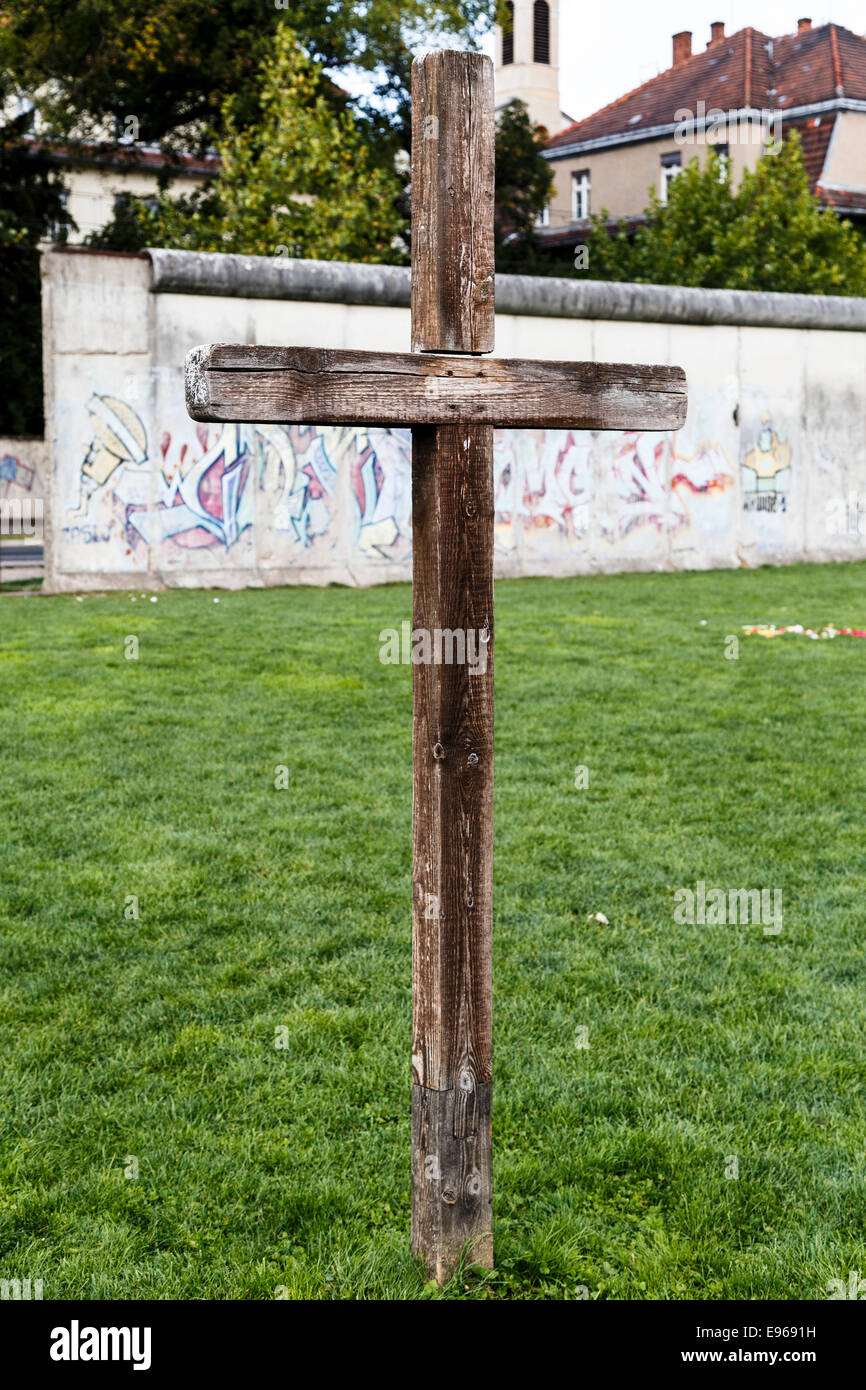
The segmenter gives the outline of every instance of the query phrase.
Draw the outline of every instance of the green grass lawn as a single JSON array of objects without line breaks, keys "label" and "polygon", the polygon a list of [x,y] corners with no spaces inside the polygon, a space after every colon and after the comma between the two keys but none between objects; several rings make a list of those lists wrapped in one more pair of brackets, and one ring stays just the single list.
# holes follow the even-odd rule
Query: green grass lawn
[{"label": "green grass lawn", "polygon": [[[0,1277],[43,1279],[45,1298],[328,1298],[431,1296],[409,1255],[411,702],[409,668],[379,664],[379,632],[410,616],[410,589],[404,585],[360,591],[295,589],[128,597],[9,597],[1,603],[3,872],[0,882]],[[864,935],[866,928],[866,640],[741,637],[738,660],[725,659],[725,638],[753,620],[866,626],[866,565],[509,582],[497,584],[497,762],[494,925],[496,1274],[467,1270],[438,1297],[626,1299],[827,1298],[826,1283],[866,1266]],[[724,888],[781,888],[785,921],[776,937],[755,926],[676,925],[673,893],[700,880]],[[139,636],[139,660],[124,659],[126,636]],[[575,789],[575,766],[589,766],[590,788]],[[277,766],[289,767],[289,790],[274,789]]]}]

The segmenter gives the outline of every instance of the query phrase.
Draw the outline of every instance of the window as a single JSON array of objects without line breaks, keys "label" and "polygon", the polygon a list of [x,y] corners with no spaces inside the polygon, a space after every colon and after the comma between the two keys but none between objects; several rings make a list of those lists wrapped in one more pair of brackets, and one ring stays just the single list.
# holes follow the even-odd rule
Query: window
[{"label": "window", "polygon": [[533,11],[533,62],[540,64],[550,64],[550,19],[549,6],[546,0],[535,0]]},{"label": "window", "polygon": [[713,145],[720,163],[719,174],[719,179],[720,183],[724,183],[729,165],[730,154],[729,153],[729,144],[719,142]]},{"label": "window", "polygon": [[550,225],[550,220],[551,206],[549,201],[537,215],[535,225],[538,227],[546,227]]},{"label": "window", "polygon": [[159,207],[159,198],[157,194],[145,195],[135,195],[125,191],[113,194],[113,209],[115,217],[122,216],[130,209],[131,200],[134,196],[151,213],[157,212]]},{"label": "window", "polygon": [[673,180],[681,171],[681,154],[670,154],[662,156],[661,166],[660,197],[662,203],[667,203],[670,186]]},{"label": "window", "polygon": [[590,175],[588,169],[572,174],[572,212],[574,220],[584,220],[590,216]]},{"label": "window", "polygon": [[33,100],[25,96],[18,96],[16,117],[21,120],[21,133],[36,133],[36,119],[35,106]]},{"label": "window", "polygon": [[502,65],[512,64],[514,60],[514,5],[510,1],[506,4],[507,18],[502,33]]},{"label": "window", "polygon": [[[64,219],[52,220],[48,226],[46,234],[48,239],[53,242],[65,243],[68,231],[68,227]],[[69,206],[69,190],[65,187],[59,194],[59,202],[62,209],[67,213]]]}]

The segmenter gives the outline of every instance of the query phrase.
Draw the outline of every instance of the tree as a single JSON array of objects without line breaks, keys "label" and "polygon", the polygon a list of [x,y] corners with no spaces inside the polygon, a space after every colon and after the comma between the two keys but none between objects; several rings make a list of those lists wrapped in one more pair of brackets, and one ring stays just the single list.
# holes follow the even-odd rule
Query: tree
[{"label": "tree", "polygon": [[538,261],[537,219],[549,201],[555,179],[550,164],[543,156],[546,135],[542,128],[532,123],[525,103],[515,98],[501,110],[497,119],[496,141],[495,218],[496,263],[499,270],[533,269]]},{"label": "tree", "polygon": [[405,257],[400,235],[407,226],[398,206],[403,187],[393,169],[377,167],[350,112],[335,112],[322,92],[321,71],[304,52],[291,28],[283,22],[272,36],[271,51],[262,64],[257,79],[258,118],[253,125],[239,119],[236,100],[228,97],[220,117],[225,134],[218,147],[222,167],[212,187],[176,201],[163,193],[156,202],[130,198],[123,201],[113,223],[88,241],[92,245],[115,249],[147,244],[213,251],[386,262]]},{"label": "tree", "polygon": [[[374,95],[391,103],[389,127],[399,129],[406,144],[410,63],[409,38],[423,33],[428,38],[456,32],[464,43],[475,43],[490,22],[490,0],[351,0],[157,0],[92,0],[71,4],[66,0],[6,0],[0,32],[0,66],[12,72],[23,90],[39,94],[42,113],[60,134],[100,132],[131,116],[138,122],[139,139],[173,148],[202,146],[219,127],[227,98],[234,97],[234,118],[241,124],[257,120],[254,77],[281,22],[290,14],[293,27],[310,58],[322,69],[336,70],[353,64],[374,76]],[[382,131],[382,122],[371,117],[373,128]]]},{"label": "tree", "polygon": [[592,278],[748,290],[866,296],[866,244],[849,222],[822,208],[810,190],[799,135],[794,130],[777,152],[767,149],[753,170],[745,171],[737,191],[732,188],[729,167],[711,150],[703,168],[695,158],[669,185],[667,202],[663,205],[653,191],[644,224],[631,236],[623,222],[611,233],[606,210],[594,218],[586,239],[589,274]]},{"label": "tree", "polygon": [[866,295],[866,251],[849,221],[822,207],[811,193],[799,133],[792,132],[777,155],[766,153],[753,171],[746,171],[737,194],[737,205],[742,221],[734,220],[726,238],[732,287],[789,292],[852,295]]},{"label": "tree", "polygon": [[[31,117],[26,112],[0,124],[0,279],[3,289],[0,299],[0,377],[5,388],[0,396],[0,434],[37,435],[42,433],[42,347],[39,262],[39,243],[50,235],[62,241],[68,228],[73,225],[64,205],[65,188],[58,172],[41,150],[25,139]],[[0,111],[8,107],[14,94],[9,79],[0,73]]]},{"label": "tree", "polygon": [[[88,238],[88,245],[104,250],[136,250],[152,245],[272,255],[281,246],[285,255],[399,262],[406,259],[409,209],[398,178],[370,165],[367,151],[348,113],[334,115],[318,89],[319,74],[302,52],[292,31],[284,26],[275,35],[273,56],[262,65],[259,81],[259,122],[251,127],[238,124],[230,101],[222,119],[227,134],[220,146],[222,170],[214,184],[187,197],[142,200],[125,194],[118,199],[112,223]],[[515,99],[498,115],[496,137],[495,232],[498,269],[534,270],[541,261],[535,225],[552,192],[553,174],[543,155],[544,133],[531,123],[525,103]]]}]

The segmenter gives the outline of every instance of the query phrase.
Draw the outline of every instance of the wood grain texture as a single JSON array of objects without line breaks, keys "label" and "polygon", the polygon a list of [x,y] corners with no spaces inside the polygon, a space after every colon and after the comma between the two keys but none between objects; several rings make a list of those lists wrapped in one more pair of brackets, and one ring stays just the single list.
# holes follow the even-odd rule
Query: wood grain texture
[{"label": "wood grain texture", "polygon": [[[413,663],[413,1139],[412,1244],[431,1276],[443,1283],[454,1272],[462,1249],[482,1237],[474,1258],[492,1267],[492,1142],[489,1118],[492,1057],[493,627],[493,428],[479,423],[416,425],[412,429],[413,548],[413,628],[433,635],[436,630],[472,634],[474,664]],[[490,60],[474,54],[450,52],[430,55],[413,63],[412,351],[482,353],[493,348],[493,81]],[[446,1177],[432,1182],[424,1164],[433,1155]]]},{"label": "wood grain texture", "polygon": [[480,353],[492,350],[494,339],[494,250],[493,227],[494,170],[494,125],[493,64],[484,54],[449,51],[432,52],[412,63],[412,349],[417,350]]},{"label": "wood grain texture", "polygon": [[412,1090],[413,1253],[423,1259],[427,1277],[443,1282],[454,1272],[464,1248],[469,1261],[492,1269],[493,1263],[492,1179],[491,1162],[491,1083],[480,1083],[471,1090],[434,1091],[414,1084]]},{"label": "wood grain texture", "polygon": [[218,344],[193,350],[187,365],[187,408],[194,419],[210,421],[383,426],[431,425],[458,422],[506,427],[671,430],[681,428],[687,413],[687,391],[684,371],[677,367],[442,356],[431,354],[397,354],[301,348]]},{"label": "wood grain texture", "polygon": [[491,1079],[492,1026],[491,984],[494,618],[493,609],[493,504],[492,429],[439,427],[413,430],[413,630],[466,633],[466,657],[474,653],[474,664],[419,663],[413,666],[413,754],[414,776],[413,831],[413,1081],[441,1091]]},{"label": "wood grain texture", "polygon": [[[474,664],[413,664],[413,1112],[427,1116],[446,1151],[445,1129],[458,1106],[475,1105],[481,1088],[486,1087],[488,1123],[447,1137],[448,1178],[438,1185],[427,1181],[417,1152],[413,1157],[413,1249],[423,1253],[432,1278],[448,1278],[464,1244],[484,1229],[483,1254],[476,1252],[477,1261],[492,1265],[489,1092],[492,1069],[492,915],[494,648],[493,579],[493,438],[490,426],[413,428],[413,630],[462,632]],[[449,1190],[464,1191],[454,1174],[477,1175],[472,1201],[449,1197]]]}]

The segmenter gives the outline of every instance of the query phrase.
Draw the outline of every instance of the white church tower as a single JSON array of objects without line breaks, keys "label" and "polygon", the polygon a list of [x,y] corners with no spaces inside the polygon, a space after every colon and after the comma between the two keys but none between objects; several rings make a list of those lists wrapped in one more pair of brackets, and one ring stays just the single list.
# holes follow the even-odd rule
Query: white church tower
[{"label": "white church tower", "polygon": [[559,0],[508,0],[509,23],[504,27],[496,26],[495,98],[497,110],[516,97],[525,102],[534,123],[544,126],[551,137],[571,122],[560,109],[558,55],[559,25]]}]

